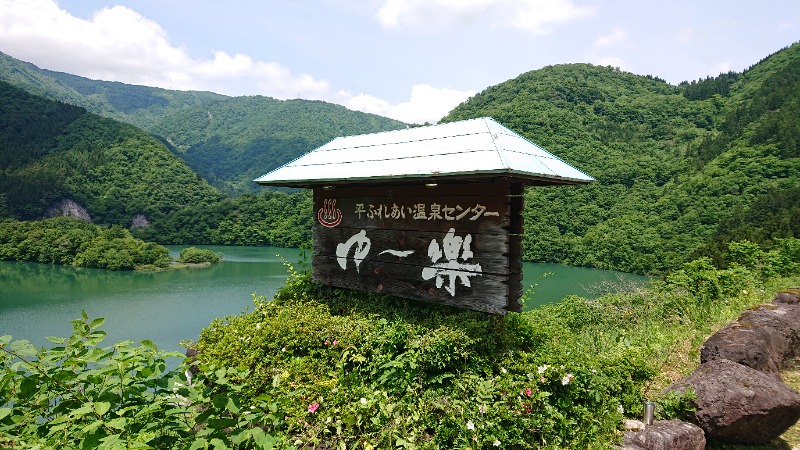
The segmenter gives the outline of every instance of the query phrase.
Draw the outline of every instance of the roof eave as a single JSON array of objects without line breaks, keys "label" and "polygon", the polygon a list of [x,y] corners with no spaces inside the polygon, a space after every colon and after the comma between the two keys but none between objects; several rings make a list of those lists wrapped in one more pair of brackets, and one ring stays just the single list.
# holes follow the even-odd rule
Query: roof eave
[{"label": "roof eave", "polygon": [[254,180],[257,184],[265,186],[301,188],[311,188],[327,186],[358,185],[362,186],[369,185],[382,185],[402,183],[409,184],[416,182],[425,183],[461,181],[467,180],[478,181],[484,181],[491,178],[502,177],[521,182],[526,185],[582,185],[592,183],[595,179],[587,175],[587,178],[571,178],[541,174],[533,174],[508,170],[489,170],[485,171],[476,171],[468,173],[455,173],[451,174],[433,173],[429,175],[420,174],[400,175],[389,177],[376,178],[368,177],[360,178],[346,177],[310,180],[306,179],[300,180]]}]

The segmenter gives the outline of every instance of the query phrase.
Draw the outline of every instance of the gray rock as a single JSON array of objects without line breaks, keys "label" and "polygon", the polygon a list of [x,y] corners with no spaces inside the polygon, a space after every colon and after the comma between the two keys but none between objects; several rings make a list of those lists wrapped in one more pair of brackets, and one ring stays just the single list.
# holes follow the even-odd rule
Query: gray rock
[{"label": "gray rock", "polygon": [[800,304],[800,288],[795,287],[784,290],[778,293],[773,300],[773,303],[779,304],[783,303],[788,304]]},{"label": "gray rock", "polygon": [[623,440],[623,449],[630,450],[705,450],[706,441],[703,429],[693,424],[676,420],[667,421],[656,421],[652,424],[647,426],[643,431],[625,433]]},{"label": "gray rock", "polygon": [[150,225],[150,221],[148,219],[145,215],[140,213],[141,214],[136,214],[132,219],[130,226],[130,228],[133,228],[146,227]]},{"label": "gray rock", "polygon": [[88,212],[82,205],[71,199],[64,198],[58,201],[46,209],[45,216],[47,217],[66,216],[78,218],[88,222],[92,221]]},{"label": "gray rock", "polygon": [[722,442],[744,444],[755,444],[766,443],[780,435],[800,419],[800,394],[778,380],[762,372],[725,359],[718,359],[701,364],[692,374],[670,386],[667,390],[683,393],[690,387],[698,397],[694,402],[697,410],[689,414],[689,420],[702,428],[709,439],[718,440]]},{"label": "gray rock", "polygon": [[780,370],[785,367],[787,361],[800,355],[800,304],[776,303],[761,306],[745,312],[736,320],[710,337],[701,348],[701,364],[716,359],[726,359],[769,374],[780,380]]}]

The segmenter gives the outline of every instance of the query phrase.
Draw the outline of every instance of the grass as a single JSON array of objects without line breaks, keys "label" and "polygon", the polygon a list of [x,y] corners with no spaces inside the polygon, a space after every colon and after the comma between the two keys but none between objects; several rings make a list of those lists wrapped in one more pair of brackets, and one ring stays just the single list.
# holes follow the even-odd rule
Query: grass
[{"label": "grass", "polygon": [[[678,342],[670,352],[662,365],[662,369],[646,393],[654,393],[659,392],[673,382],[692,372],[700,362],[700,348],[707,338],[736,318],[741,313],[735,313],[735,309],[723,312],[720,316],[721,320],[716,322],[701,333],[696,333],[692,336],[687,336]],[[706,448],[717,450],[791,450],[800,449],[800,421],[768,444],[752,445],[726,444],[709,442]],[[751,296],[752,302],[748,307],[752,308],[760,304],[771,302],[775,294],[790,287],[800,286],[800,276],[773,280],[763,290]],[[789,362],[781,374],[783,382],[800,392],[800,358]]]}]

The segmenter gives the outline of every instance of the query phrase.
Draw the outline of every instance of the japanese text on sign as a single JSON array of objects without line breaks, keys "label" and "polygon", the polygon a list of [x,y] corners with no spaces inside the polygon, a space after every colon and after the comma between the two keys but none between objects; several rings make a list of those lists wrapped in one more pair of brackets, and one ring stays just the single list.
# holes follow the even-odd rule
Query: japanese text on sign
[{"label": "japanese text on sign", "polygon": [[409,218],[415,220],[437,220],[458,221],[463,219],[471,221],[475,221],[483,217],[499,217],[499,211],[488,211],[486,206],[479,204],[473,206],[463,207],[459,205],[452,206],[435,203],[428,204],[424,203],[419,203],[412,206],[392,204],[391,206],[384,204],[372,205],[374,204],[356,203],[354,212],[361,219],[404,219]]}]

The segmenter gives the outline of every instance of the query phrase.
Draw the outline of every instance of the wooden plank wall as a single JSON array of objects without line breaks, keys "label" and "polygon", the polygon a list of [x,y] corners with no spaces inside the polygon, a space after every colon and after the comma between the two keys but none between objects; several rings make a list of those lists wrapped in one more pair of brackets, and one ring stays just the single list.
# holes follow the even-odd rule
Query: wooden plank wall
[{"label": "wooden plank wall", "polygon": [[504,180],[499,182],[438,185],[434,187],[419,185],[388,187],[338,187],[331,189],[314,189],[314,210],[317,215],[314,225],[312,273],[314,279],[331,286],[381,293],[452,305],[495,314],[519,310],[518,298],[521,293],[521,186]]}]

